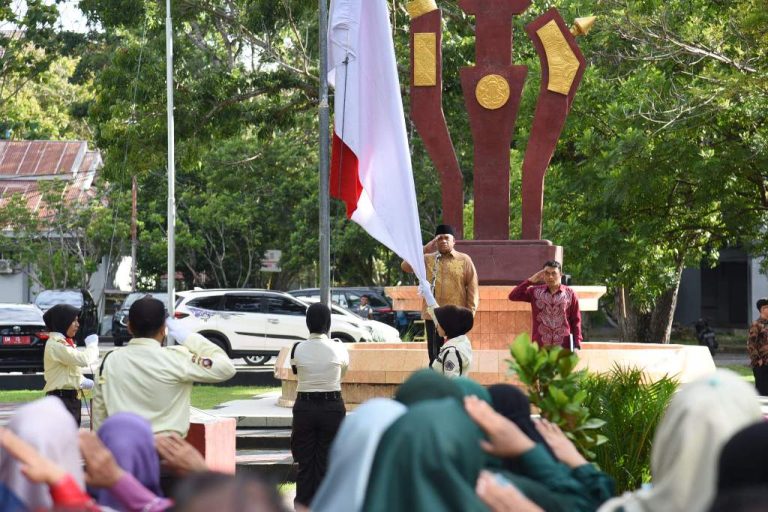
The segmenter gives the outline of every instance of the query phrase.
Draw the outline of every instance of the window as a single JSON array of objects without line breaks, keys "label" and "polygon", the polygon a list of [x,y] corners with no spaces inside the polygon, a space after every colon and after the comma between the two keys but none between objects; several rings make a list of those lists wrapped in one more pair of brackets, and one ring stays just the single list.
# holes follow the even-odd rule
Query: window
[{"label": "window", "polygon": [[203,297],[191,300],[187,305],[193,307],[204,309],[217,311],[222,309],[220,305],[221,301],[221,296],[210,296],[208,297]]},{"label": "window", "polygon": [[226,295],[225,300],[225,310],[235,312],[262,313],[262,298],[257,295]]},{"label": "window", "polygon": [[278,297],[269,297],[267,300],[269,313],[274,314],[298,316],[306,316],[306,308],[304,305],[286,298]]},{"label": "window", "polygon": [[331,294],[331,301],[343,307],[348,308],[352,307],[348,304],[346,297],[342,293],[336,292]]}]

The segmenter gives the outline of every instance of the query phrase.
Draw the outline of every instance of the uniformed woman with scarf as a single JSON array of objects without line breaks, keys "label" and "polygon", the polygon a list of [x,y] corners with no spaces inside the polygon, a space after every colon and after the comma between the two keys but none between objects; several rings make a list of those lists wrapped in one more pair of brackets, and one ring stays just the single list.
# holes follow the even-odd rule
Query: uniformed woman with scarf
[{"label": "uniformed woman with scarf", "polygon": [[292,455],[298,466],[295,502],[308,508],[326,472],[330,446],[346,414],[346,410],[341,394],[341,379],[349,365],[349,353],[341,342],[328,337],[331,324],[331,311],[325,304],[313,303],[307,310],[306,321],[310,334],[308,339],[293,346],[291,364],[298,381],[297,396],[293,409],[291,444]]},{"label": "uniformed woman with scarf", "polygon": [[94,333],[85,338],[85,350],[78,350],[73,339],[79,328],[79,310],[71,305],[59,304],[49,309],[43,316],[49,334],[44,353],[44,374],[45,382],[44,393],[58,397],[72,415],[79,426],[81,422],[81,389],[92,389],[93,381],[82,376],[81,368],[86,368],[97,362],[99,354],[98,343],[98,337]]}]

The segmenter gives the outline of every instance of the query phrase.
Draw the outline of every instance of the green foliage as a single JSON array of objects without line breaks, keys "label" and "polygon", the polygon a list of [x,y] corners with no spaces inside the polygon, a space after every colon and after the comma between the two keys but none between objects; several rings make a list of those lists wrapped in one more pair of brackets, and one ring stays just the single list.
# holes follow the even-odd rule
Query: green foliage
[{"label": "green foliage", "polygon": [[602,431],[607,437],[609,442],[596,448],[594,461],[604,471],[615,479],[618,492],[631,491],[650,481],[650,456],[655,430],[665,411],[678,385],[676,380],[667,377],[654,381],[650,380],[641,370],[634,368],[625,368],[617,365],[607,374],[590,374],[582,383],[582,388],[587,394],[583,405],[589,409],[591,415],[602,417],[606,421]]},{"label": "green foliage", "polygon": [[595,459],[595,449],[606,442],[607,438],[599,432],[606,422],[583,404],[589,395],[582,385],[587,375],[585,371],[573,371],[579,360],[577,355],[559,347],[541,347],[532,342],[527,332],[517,336],[510,348],[512,359],[508,361],[510,369],[526,387],[532,405],[539,409],[542,416],[560,427],[588,459]]}]

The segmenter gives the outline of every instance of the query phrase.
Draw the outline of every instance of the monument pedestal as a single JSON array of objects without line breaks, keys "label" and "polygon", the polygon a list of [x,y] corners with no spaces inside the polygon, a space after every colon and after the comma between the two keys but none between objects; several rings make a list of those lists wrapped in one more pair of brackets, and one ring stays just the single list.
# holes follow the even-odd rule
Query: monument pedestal
[{"label": "monument pedestal", "polygon": [[454,248],[458,251],[468,254],[472,259],[477,271],[479,282],[483,285],[511,285],[520,283],[540,270],[544,262],[554,260],[563,263],[563,250],[561,246],[553,245],[549,240],[457,240]]},{"label": "monument pedestal", "polygon": [[[479,308],[475,315],[474,326],[468,335],[472,343],[473,350],[506,350],[518,335],[524,332],[531,333],[531,309],[529,303],[509,301],[508,296],[513,287],[509,286],[479,286],[480,295]],[[393,310],[422,310],[422,301],[416,286],[401,286],[399,287],[387,287],[386,292],[393,300]],[[598,300],[606,291],[605,286],[572,286],[578,298],[581,311],[596,311],[598,307]]]}]

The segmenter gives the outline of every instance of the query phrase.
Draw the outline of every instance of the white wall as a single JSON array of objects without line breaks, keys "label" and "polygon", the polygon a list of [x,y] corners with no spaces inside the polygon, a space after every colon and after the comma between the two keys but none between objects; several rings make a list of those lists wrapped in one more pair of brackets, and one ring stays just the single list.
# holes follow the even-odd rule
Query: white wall
[{"label": "white wall", "polygon": [[0,303],[25,303],[29,302],[28,277],[23,273],[19,272],[12,274],[0,274]]}]

